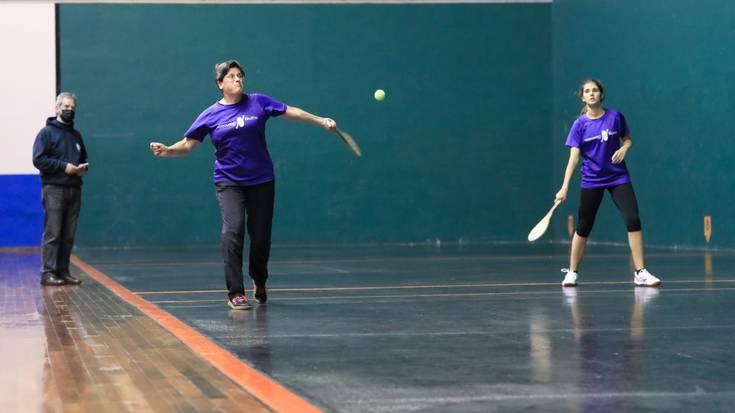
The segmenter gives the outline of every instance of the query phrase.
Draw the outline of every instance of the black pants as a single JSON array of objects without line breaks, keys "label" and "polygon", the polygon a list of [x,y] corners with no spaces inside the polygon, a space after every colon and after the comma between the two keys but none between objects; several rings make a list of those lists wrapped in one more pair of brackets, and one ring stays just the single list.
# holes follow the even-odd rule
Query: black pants
[{"label": "black pants", "polygon": [[596,215],[603,197],[605,189],[610,192],[614,202],[621,214],[625,223],[628,232],[635,232],[641,230],[641,225],[636,197],[633,189],[632,184],[628,183],[612,187],[604,188],[586,189],[582,188],[580,194],[580,204],[578,214],[578,224],[575,232],[582,237],[588,237],[593,227]]},{"label": "black pants", "polygon": [[246,225],[250,240],[249,261],[249,274],[257,286],[264,286],[268,277],[267,265],[269,258],[271,243],[271,233],[275,194],[275,181],[251,186],[242,186],[234,184],[216,184],[216,190],[223,223],[221,233],[221,246],[224,262],[225,281],[230,299],[238,294],[244,294],[243,259],[244,234]]},{"label": "black pants", "polygon": [[81,204],[81,187],[77,186],[47,185],[42,185],[42,200],[45,213],[42,252],[42,264],[41,273],[42,277],[50,276],[63,277],[70,275],[69,270],[69,263],[74,241]]}]

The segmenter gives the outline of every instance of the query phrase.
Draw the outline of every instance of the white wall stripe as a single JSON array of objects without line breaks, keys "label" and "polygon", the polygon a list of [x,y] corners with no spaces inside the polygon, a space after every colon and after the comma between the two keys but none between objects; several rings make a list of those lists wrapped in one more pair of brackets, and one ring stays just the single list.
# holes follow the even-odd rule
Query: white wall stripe
[{"label": "white wall stripe", "polygon": [[0,7],[0,53],[2,59],[0,66],[0,88],[3,106],[0,112],[0,123],[3,127],[2,146],[0,153],[0,175],[22,175],[39,173],[32,165],[32,147],[36,134],[44,124],[46,117],[53,115],[56,86],[55,23],[54,3],[1,2]]},{"label": "white wall stripe", "polygon": [[[93,0],[58,0],[54,3],[66,4],[118,3],[131,4],[457,4],[490,3],[508,3],[512,4],[525,3],[552,3],[552,0],[463,0],[459,1],[447,0],[336,0],[173,0]],[[39,2],[54,2],[49,0],[28,0]]]}]

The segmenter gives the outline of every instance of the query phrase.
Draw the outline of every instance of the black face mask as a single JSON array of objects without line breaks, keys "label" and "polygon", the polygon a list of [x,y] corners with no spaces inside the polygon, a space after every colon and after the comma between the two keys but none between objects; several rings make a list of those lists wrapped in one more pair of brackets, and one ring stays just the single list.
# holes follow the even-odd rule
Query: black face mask
[{"label": "black face mask", "polygon": [[75,115],[75,111],[73,110],[66,109],[61,111],[60,116],[61,120],[66,123],[71,123],[74,119]]}]

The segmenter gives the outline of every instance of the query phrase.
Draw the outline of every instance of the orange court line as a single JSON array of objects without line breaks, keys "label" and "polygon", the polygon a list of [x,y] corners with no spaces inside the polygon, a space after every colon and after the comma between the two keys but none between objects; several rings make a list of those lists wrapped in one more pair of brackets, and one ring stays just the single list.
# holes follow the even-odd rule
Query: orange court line
[{"label": "orange court line", "polygon": [[203,335],[152,303],[142,298],[113,280],[106,275],[72,254],[71,262],[122,299],[133,306],[156,322],[179,339],[201,357],[208,361],[216,368],[266,405],[277,412],[288,413],[314,413],[323,411],[308,402],[265,375],[249,366],[219,346]]}]

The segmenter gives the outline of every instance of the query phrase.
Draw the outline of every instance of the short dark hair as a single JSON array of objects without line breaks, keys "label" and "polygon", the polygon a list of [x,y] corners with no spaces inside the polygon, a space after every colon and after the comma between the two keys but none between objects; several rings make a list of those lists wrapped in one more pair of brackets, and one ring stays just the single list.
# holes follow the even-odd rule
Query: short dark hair
[{"label": "short dark hair", "polygon": [[238,68],[244,76],[245,72],[243,68],[237,60],[231,59],[233,60],[229,60],[215,64],[214,69],[215,78],[216,82],[222,82],[227,74],[231,68]]}]

